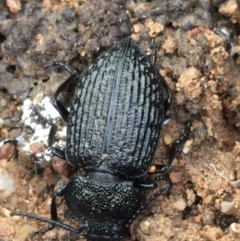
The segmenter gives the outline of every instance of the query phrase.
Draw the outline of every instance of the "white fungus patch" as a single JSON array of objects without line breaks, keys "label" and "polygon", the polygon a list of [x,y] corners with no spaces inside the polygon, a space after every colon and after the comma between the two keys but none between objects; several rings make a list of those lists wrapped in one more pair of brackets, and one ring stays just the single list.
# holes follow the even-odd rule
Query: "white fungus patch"
[{"label": "white fungus patch", "polygon": [[[16,138],[19,144],[24,151],[30,154],[32,153],[31,146],[32,144],[42,142],[47,148],[48,144],[48,141],[51,125],[46,122],[51,120],[51,123],[56,123],[56,119],[61,117],[58,112],[53,106],[49,97],[43,97],[39,94],[34,101],[28,98],[23,102],[22,109],[22,121],[24,126],[30,127],[33,131],[32,135],[28,140],[23,134]],[[64,140],[66,136],[66,126],[60,131],[56,133],[57,140],[59,138],[58,142],[53,144],[62,150],[66,144]],[[51,153],[49,149],[47,149],[43,152],[35,154],[36,157],[45,159],[46,160],[50,160]],[[35,104],[41,107],[41,112],[39,113],[41,117],[35,112],[34,108]],[[46,123],[44,125],[43,123],[45,119]],[[44,119],[42,121],[39,119]]]},{"label": "white fungus patch", "polygon": [[59,113],[52,104],[51,101],[51,100],[47,95],[40,103],[40,104],[43,108],[43,112],[42,110],[41,115],[48,119],[51,118],[51,119],[55,119],[60,117]]}]

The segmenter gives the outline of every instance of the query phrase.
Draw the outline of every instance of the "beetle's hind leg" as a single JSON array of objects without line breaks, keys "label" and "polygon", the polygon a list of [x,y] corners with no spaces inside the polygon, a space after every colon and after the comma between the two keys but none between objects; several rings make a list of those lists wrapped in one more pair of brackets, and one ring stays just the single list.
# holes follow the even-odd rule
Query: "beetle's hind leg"
[{"label": "beetle's hind leg", "polygon": [[[157,190],[144,201],[140,207],[133,216],[128,222],[126,226],[127,227],[129,228],[132,223],[138,215],[140,213],[156,198],[161,195],[163,195],[168,196],[172,186],[172,183],[169,177],[164,175],[161,175],[156,177],[147,179],[141,179],[136,182],[134,182],[134,186],[141,189],[153,189],[157,188]],[[157,187],[156,181],[161,181],[159,180],[163,180],[167,182],[167,183],[158,188]]]},{"label": "beetle's hind leg", "polygon": [[69,78],[64,81],[58,88],[54,95],[53,94],[52,101],[53,105],[57,110],[64,120],[67,122],[68,118],[69,112],[58,99],[59,94],[65,89],[69,86],[76,80],[76,76],[77,74],[75,70],[74,70],[69,66],[63,63],[56,61],[54,63],[45,65],[45,66],[43,67],[48,68],[52,66],[59,66],[65,68],[70,74]]},{"label": "beetle's hind leg", "polygon": [[192,124],[190,121],[186,123],[185,131],[184,132],[178,139],[174,141],[170,148],[169,153],[168,161],[166,165],[154,165],[156,169],[153,173],[149,172],[149,174],[163,173],[163,172],[167,171],[172,164],[173,161],[176,153],[180,148],[180,147],[187,139],[190,133],[191,125]]},{"label": "beetle's hind leg", "polygon": [[[160,181],[162,180],[166,181],[169,185],[169,192],[172,186],[172,182],[168,175],[158,175],[160,176],[152,177],[148,176],[147,178],[142,178],[134,180],[133,185],[137,188],[149,190],[147,189],[156,189],[158,187],[156,181]],[[158,174],[156,172],[152,174]],[[151,174],[153,173],[149,173]]]}]

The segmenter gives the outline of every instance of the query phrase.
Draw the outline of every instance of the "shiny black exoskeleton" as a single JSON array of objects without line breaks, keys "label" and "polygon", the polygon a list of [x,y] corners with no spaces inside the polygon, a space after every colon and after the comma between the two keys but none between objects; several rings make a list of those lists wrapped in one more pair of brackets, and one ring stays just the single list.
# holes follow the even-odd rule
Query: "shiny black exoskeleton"
[{"label": "shiny black exoskeleton", "polygon": [[[56,65],[64,67],[71,75],[59,88],[53,98],[53,103],[68,124],[66,147],[64,151],[52,148],[55,154],[66,159],[68,163],[75,167],[85,169],[85,175],[77,175],[65,186],[57,190],[53,196],[51,207],[51,220],[28,213],[15,211],[11,214],[30,217],[49,223],[47,227],[33,235],[43,233],[57,226],[61,227],[84,236],[89,240],[108,240],[116,241],[121,240],[127,229],[140,211],[158,195],[168,194],[171,184],[169,180],[164,174],[156,178],[146,175],[151,164],[157,147],[166,112],[171,102],[171,96],[167,84],[137,45],[131,38],[127,37],[118,44],[100,56],[83,74],[76,87],[71,107],[69,112],[57,99],[60,92],[76,78],[76,72],[66,65],[56,62],[49,66]],[[56,196],[64,196],[67,205],[71,212],[77,219],[82,219],[81,228],[73,228],[58,221],[56,206]],[[168,169],[172,162],[177,145],[185,139],[189,133],[189,124],[187,132],[171,146],[169,161],[166,166],[158,165],[156,173],[164,172]],[[157,190],[153,195],[143,202],[139,190],[141,189],[156,188],[155,180],[165,179],[167,183]],[[49,141],[52,143],[52,134]]]}]

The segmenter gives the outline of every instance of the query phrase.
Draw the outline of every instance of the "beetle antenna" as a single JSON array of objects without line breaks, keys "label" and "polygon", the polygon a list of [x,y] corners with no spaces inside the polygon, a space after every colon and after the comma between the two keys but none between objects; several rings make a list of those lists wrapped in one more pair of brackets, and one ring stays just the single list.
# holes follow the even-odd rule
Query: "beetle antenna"
[{"label": "beetle antenna", "polygon": [[35,219],[40,221],[48,223],[54,226],[58,226],[58,227],[62,228],[71,232],[74,232],[78,234],[81,234],[83,226],[78,229],[72,227],[68,225],[62,223],[58,221],[50,219],[33,214],[25,212],[19,211],[14,211],[10,213],[10,216],[23,216],[29,218]]}]

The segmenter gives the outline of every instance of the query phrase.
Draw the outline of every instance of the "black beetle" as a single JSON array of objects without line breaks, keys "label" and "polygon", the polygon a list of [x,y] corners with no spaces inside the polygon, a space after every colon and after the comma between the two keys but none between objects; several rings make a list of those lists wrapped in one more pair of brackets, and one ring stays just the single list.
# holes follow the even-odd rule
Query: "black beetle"
[{"label": "black beetle", "polygon": [[[76,87],[71,107],[69,112],[57,99],[60,92],[73,81],[76,80],[76,72],[67,66],[58,62],[47,66],[57,65],[63,67],[72,74],[58,89],[53,98],[53,104],[68,123],[66,147],[64,151],[52,148],[55,154],[67,160],[68,163],[75,167],[85,169],[85,175],[77,175],[66,185],[57,190],[52,197],[51,210],[51,220],[28,213],[15,211],[11,215],[25,216],[49,223],[47,227],[31,235],[41,234],[57,226],[79,234],[90,240],[109,240],[116,241],[121,240],[127,229],[140,211],[144,209],[153,199],[159,195],[168,194],[172,183],[167,176],[163,175],[153,178],[147,174],[155,153],[166,112],[171,103],[171,96],[168,86],[134,41],[129,36],[96,59],[83,74]],[[56,201],[56,196],[64,196],[67,206],[76,219],[82,219],[81,228],[74,228],[59,222],[57,214]],[[186,132],[177,140],[172,145],[167,165],[156,165],[156,173],[161,173],[166,171],[172,163],[177,146],[186,139],[190,131],[190,127],[188,123]],[[155,180],[166,180],[167,182],[150,197],[143,202],[140,189],[152,189],[157,187]],[[50,145],[51,145],[54,131],[50,132]]]}]

